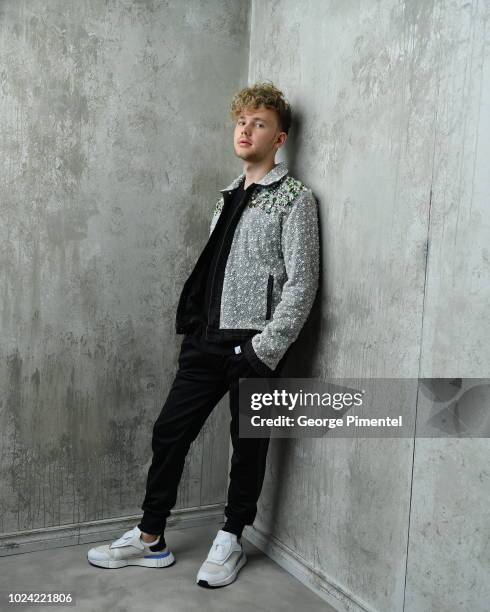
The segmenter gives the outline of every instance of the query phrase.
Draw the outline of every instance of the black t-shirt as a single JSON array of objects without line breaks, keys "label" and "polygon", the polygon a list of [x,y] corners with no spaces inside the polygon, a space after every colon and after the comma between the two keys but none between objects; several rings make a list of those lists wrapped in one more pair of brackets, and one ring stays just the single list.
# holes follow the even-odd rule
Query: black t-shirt
[{"label": "black t-shirt", "polygon": [[[230,353],[230,349],[241,342],[237,340],[224,340],[220,342],[205,340],[205,329],[208,322],[208,317],[210,294],[212,283],[212,276],[216,263],[218,255],[226,230],[235,211],[242,201],[243,197],[253,189],[254,184],[249,185],[245,191],[244,186],[245,178],[239,185],[235,190],[232,198],[223,209],[219,218],[220,226],[216,226],[212,232],[218,232],[216,243],[216,247],[210,259],[210,264],[207,273],[207,281],[203,293],[200,322],[193,333],[189,335],[194,344],[203,350],[216,353],[225,354]],[[224,215],[223,222],[220,220]]]}]

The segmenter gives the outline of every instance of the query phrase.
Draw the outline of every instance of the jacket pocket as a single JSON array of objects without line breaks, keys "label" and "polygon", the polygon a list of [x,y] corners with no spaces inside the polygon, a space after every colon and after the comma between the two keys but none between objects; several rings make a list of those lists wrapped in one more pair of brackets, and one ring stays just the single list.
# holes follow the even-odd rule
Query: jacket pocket
[{"label": "jacket pocket", "polygon": [[267,286],[267,299],[266,312],[265,319],[267,320],[271,318],[272,308],[272,300],[273,288],[274,276],[271,274],[269,274]]}]

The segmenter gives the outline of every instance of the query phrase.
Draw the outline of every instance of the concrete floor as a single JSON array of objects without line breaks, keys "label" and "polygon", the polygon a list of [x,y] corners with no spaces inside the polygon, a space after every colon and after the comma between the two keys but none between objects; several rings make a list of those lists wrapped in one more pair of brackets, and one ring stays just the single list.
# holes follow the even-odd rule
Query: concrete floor
[{"label": "concrete floor", "polygon": [[176,563],[168,568],[159,569],[128,567],[112,570],[91,566],[85,558],[88,549],[103,542],[19,554],[0,558],[0,589],[3,597],[7,590],[72,592],[76,598],[76,606],[35,606],[21,607],[13,604],[0,609],[44,610],[88,611],[107,610],[122,612],[156,612],[235,612],[270,611],[334,612],[333,608],[244,539],[244,548],[249,560],[233,584],[219,589],[206,589],[196,585],[195,576],[210,547],[220,525],[208,525],[202,527],[182,529],[170,529],[166,534],[167,543],[176,557]]}]

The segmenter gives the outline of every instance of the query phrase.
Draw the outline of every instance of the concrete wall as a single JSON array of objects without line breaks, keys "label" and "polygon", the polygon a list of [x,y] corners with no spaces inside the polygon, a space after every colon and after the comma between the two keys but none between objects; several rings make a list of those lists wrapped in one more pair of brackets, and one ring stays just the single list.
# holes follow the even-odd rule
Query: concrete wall
[{"label": "concrete wall", "polygon": [[[237,1],[124,1],[5,0],[0,3],[1,113],[0,241],[1,327],[0,367],[0,534],[140,514],[151,453],[151,428],[160,411],[176,369],[181,339],[174,331],[176,304],[183,284],[207,238],[211,212],[219,193],[242,168],[234,159],[227,109],[231,93],[245,84],[248,61],[248,3]],[[227,483],[228,429],[227,405],[218,407],[189,453],[176,509],[224,503]]]},{"label": "concrete wall", "polygon": [[[252,3],[249,82],[270,78],[287,93],[297,112],[297,128],[292,131],[284,155],[296,175],[312,187],[321,205],[323,286],[315,310],[284,372],[292,376],[389,377],[488,377],[490,323],[489,304],[489,121],[490,65],[488,54],[489,3],[426,1],[337,2],[282,0]],[[422,612],[482,611],[488,609],[488,552],[489,508],[488,440],[401,439],[273,440],[256,527],[259,533],[272,534],[270,550],[295,568],[341,609]]]}]

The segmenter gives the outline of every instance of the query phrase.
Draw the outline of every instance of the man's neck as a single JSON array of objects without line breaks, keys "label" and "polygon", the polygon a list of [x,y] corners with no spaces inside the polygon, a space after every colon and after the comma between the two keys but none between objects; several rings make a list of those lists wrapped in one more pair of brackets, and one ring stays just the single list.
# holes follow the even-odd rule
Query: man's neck
[{"label": "man's neck", "polygon": [[244,171],[245,175],[244,190],[252,183],[256,183],[262,179],[267,174],[278,164],[273,160],[266,160],[268,161],[257,163],[249,162],[244,164]]}]

